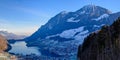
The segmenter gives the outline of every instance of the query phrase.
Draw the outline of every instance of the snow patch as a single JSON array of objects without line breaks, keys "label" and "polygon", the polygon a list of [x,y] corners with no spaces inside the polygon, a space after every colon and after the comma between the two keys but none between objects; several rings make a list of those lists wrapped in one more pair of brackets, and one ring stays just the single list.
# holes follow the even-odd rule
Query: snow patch
[{"label": "snow patch", "polygon": [[88,34],[88,32],[90,31],[86,30],[84,31],[83,31],[78,34],[74,37],[76,41],[77,40],[84,40],[84,39]]},{"label": "snow patch", "polygon": [[79,32],[79,35],[84,35],[88,33],[90,31],[86,30],[84,32],[83,30],[80,34]]},{"label": "snow patch", "polygon": [[106,24],[102,24],[100,25],[93,25],[93,27],[98,27],[98,28],[105,25]]},{"label": "snow patch", "polygon": [[76,20],[73,19],[76,19],[72,17],[68,19],[67,22],[76,22],[76,23],[80,21],[80,19]]},{"label": "snow patch", "polygon": [[106,24],[101,24],[101,26],[104,26]]},{"label": "snow patch", "polygon": [[84,14],[86,12],[84,11],[83,11],[79,14]]},{"label": "snow patch", "polygon": [[74,29],[72,29],[64,31],[60,34],[60,37],[67,38],[73,38],[76,33],[79,32],[80,32],[84,30],[84,26]]},{"label": "snow patch", "polygon": [[63,38],[68,38],[66,39],[70,38],[74,38],[75,34],[78,33],[80,33],[77,35],[81,36],[79,35],[84,35],[88,33],[90,31],[86,30],[84,32],[84,26],[80,27],[79,28],[66,30],[59,34],[51,35],[46,37],[46,39],[50,39],[48,38],[59,36]]},{"label": "snow patch", "polygon": [[46,39],[50,39],[48,38],[59,36],[59,34],[55,34],[57,35],[51,35],[46,37]]},{"label": "snow patch", "polygon": [[99,21],[101,19],[109,17],[109,15],[108,14],[104,14],[99,17],[91,20]]},{"label": "snow patch", "polygon": [[101,26],[95,25],[92,27],[99,27]]}]

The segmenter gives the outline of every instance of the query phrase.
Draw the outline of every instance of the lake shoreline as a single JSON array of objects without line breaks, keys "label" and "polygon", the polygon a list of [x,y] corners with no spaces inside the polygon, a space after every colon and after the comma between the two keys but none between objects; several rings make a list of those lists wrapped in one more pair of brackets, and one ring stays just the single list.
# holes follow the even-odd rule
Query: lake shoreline
[{"label": "lake shoreline", "polygon": [[[35,47],[29,47],[27,46],[25,41],[17,41],[13,44],[14,43],[10,43],[10,44],[12,48],[7,52],[14,54],[20,54],[27,55],[32,54],[41,55],[40,50],[39,52],[39,48]],[[21,51],[21,49],[22,49],[22,50]]]}]

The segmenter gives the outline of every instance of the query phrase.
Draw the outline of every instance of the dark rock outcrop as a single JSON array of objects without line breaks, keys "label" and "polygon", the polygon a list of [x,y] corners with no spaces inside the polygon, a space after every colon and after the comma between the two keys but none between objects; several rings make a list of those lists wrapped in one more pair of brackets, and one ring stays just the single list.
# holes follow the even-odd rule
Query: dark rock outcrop
[{"label": "dark rock outcrop", "polygon": [[118,18],[112,25],[108,26],[106,25],[101,28],[102,29],[96,32],[92,33],[86,38],[85,39],[82,45],[80,47],[79,45],[78,54],[78,60],[120,60],[120,18]]},{"label": "dark rock outcrop", "polygon": [[12,49],[12,46],[9,44],[6,45],[8,46],[7,49],[4,51],[7,52]]}]

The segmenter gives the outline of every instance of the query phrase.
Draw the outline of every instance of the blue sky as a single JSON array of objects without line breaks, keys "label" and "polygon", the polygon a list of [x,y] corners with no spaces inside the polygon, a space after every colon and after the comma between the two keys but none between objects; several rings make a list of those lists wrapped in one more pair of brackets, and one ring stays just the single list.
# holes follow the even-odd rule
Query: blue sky
[{"label": "blue sky", "polygon": [[6,31],[12,32],[18,34],[31,34],[37,30],[40,26],[46,23],[49,19],[57,14],[62,11],[75,11],[81,8],[85,5],[92,4],[96,5],[101,6],[110,10],[113,12],[119,12],[120,10],[120,0],[0,0],[0,30],[8,30]]}]

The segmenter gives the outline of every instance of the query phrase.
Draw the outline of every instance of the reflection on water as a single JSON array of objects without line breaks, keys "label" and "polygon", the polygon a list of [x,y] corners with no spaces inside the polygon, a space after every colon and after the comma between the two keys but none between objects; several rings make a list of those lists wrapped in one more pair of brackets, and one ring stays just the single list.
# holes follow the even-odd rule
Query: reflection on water
[{"label": "reflection on water", "polygon": [[17,54],[23,54],[24,55],[29,54],[33,54],[40,55],[40,52],[39,52],[37,47],[27,47],[25,42],[23,41],[19,42],[14,43],[16,44],[11,44],[12,48],[9,52]]}]

